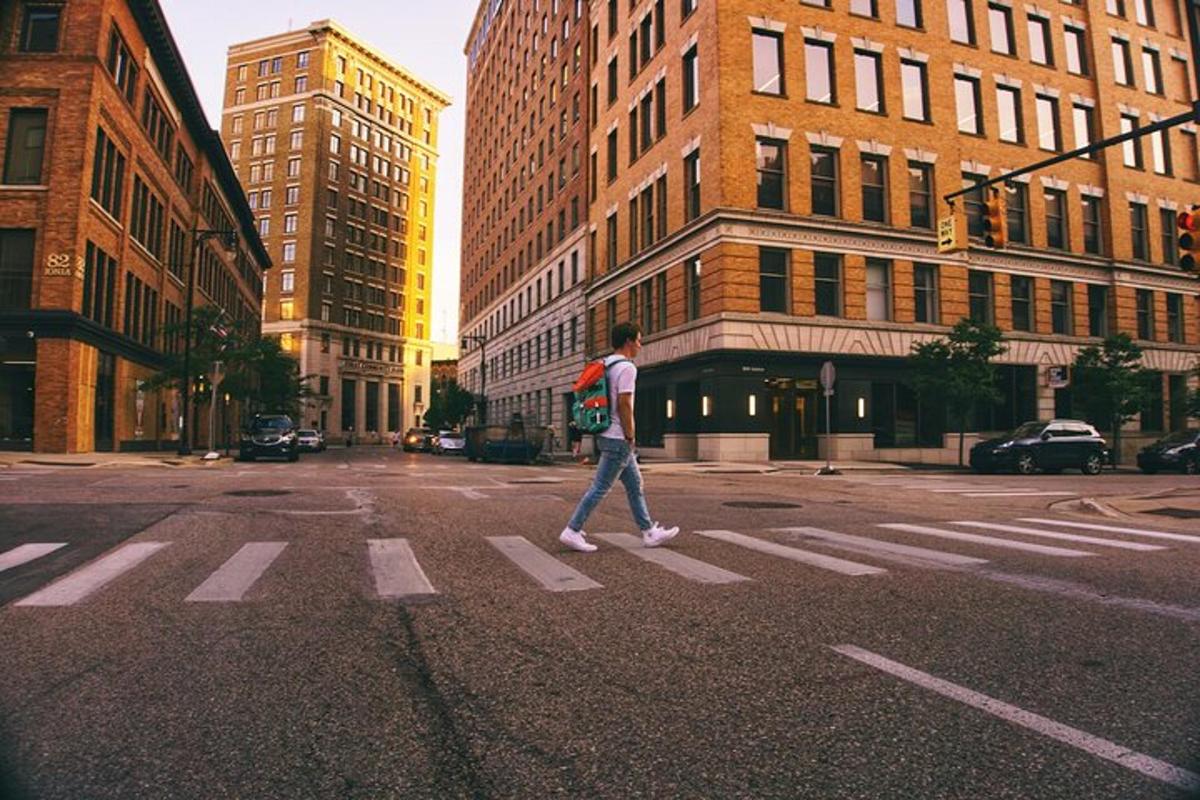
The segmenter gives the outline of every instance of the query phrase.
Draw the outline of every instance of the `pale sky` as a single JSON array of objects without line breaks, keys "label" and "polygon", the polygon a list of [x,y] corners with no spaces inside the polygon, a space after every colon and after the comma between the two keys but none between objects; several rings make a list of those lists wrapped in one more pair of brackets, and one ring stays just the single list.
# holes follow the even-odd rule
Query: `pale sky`
[{"label": "pale sky", "polygon": [[436,341],[457,342],[463,148],[466,61],[462,51],[478,5],[477,0],[439,0],[429,4],[412,0],[197,0],[159,0],[213,128],[219,128],[227,48],[231,44],[302,28],[312,21],[332,19],[401,66],[452,96],[452,105],[441,115],[438,148],[439,155],[435,205],[432,316],[432,338]]}]

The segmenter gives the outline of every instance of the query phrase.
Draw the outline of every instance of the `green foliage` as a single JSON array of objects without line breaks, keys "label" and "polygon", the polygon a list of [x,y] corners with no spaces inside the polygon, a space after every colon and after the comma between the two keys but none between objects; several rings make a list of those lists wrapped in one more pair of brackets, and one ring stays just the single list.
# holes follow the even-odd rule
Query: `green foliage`
[{"label": "green foliage", "polygon": [[474,404],[474,395],[460,386],[453,380],[435,381],[429,407],[423,418],[425,426],[435,430],[446,428],[458,428],[472,411]]},{"label": "green foliage", "polygon": [[[1200,419],[1200,389],[1190,390],[1187,399],[1187,415],[1190,417]],[[1200,362],[1198,362],[1194,372],[1195,376],[1200,380]]]},{"label": "green foliage", "polygon": [[1112,433],[1114,455],[1119,461],[1121,427],[1139,412],[1147,393],[1146,374],[1141,364],[1143,349],[1126,333],[1119,333],[1106,338],[1100,347],[1093,345],[1082,349],[1078,354],[1072,369],[1072,398],[1088,421]]}]

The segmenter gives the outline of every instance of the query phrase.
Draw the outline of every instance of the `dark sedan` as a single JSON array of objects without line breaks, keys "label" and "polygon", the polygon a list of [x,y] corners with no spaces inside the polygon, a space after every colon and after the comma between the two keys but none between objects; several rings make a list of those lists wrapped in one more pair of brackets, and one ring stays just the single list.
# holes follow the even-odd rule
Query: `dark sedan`
[{"label": "dark sedan", "polygon": [[1021,474],[1031,474],[1037,471],[1056,472],[1070,468],[1079,469],[1086,475],[1098,475],[1109,457],[1106,442],[1093,427],[1084,421],[1057,419],[1046,422],[1028,422],[1004,436],[982,442],[973,447],[970,454],[970,464],[975,471],[985,473],[1009,469]]},{"label": "dark sedan", "polygon": [[1179,471],[1190,475],[1200,474],[1200,429],[1192,429],[1172,433],[1152,444],[1145,447],[1138,453],[1137,462],[1141,471],[1147,474],[1153,474],[1159,471]]},{"label": "dark sedan", "polygon": [[431,452],[433,449],[433,442],[436,436],[435,432],[427,428],[410,428],[404,435],[400,441],[403,451],[408,452],[420,451],[423,452]]},{"label": "dark sedan", "polygon": [[293,463],[299,459],[299,443],[296,429],[291,418],[285,415],[259,415],[254,418],[247,429],[242,435],[239,448],[239,459],[251,461],[261,457],[270,457],[285,458]]}]

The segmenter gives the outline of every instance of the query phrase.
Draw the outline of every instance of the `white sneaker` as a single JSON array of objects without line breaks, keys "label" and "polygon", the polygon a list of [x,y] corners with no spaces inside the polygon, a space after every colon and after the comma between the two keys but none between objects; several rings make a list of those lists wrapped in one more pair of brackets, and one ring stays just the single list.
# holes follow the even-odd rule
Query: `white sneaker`
[{"label": "white sneaker", "polygon": [[561,543],[569,548],[577,551],[586,553],[596,551],[598,547],[586,541],[586,534],[581,531],[576,531],[566,526],[560,534],[559,539]]},{"label": "white sneaker", "polygon": [[677,535],[679,531],[679,527],[664,528],[657,521],[650,529],[641,531],[644,546],[650,548],[659,546],[665,543]]}]

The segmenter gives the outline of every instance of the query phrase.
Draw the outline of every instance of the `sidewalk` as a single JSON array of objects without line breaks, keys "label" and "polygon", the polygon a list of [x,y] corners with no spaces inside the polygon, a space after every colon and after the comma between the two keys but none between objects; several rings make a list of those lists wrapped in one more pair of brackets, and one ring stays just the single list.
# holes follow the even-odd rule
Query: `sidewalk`
[{"label": "sidewalk", "polygon": [[202,468],[212,468],[233,463],[235,452],[228,457],[223,456],[217,461],[204,461],[205,451],[193,451],[192,456],[180,456],[174,452],[164,451],[141,453],[116,453],[98,452],[74,454],[60,454],[0,451],[0,470],[21,466],[65,467],[82,468],[113,467]]},{"label": "sidewalk", "polygon": [[[1089,510],[1111,516],[1123,516],[1136,517],[1148,522],[1200,525],[1200,483],[1192,487],[1179,487],[1142,494],[1113,497],[1086,498],[1098,507]],[[1087,509],[1078,509],[1086,513]]]}]

